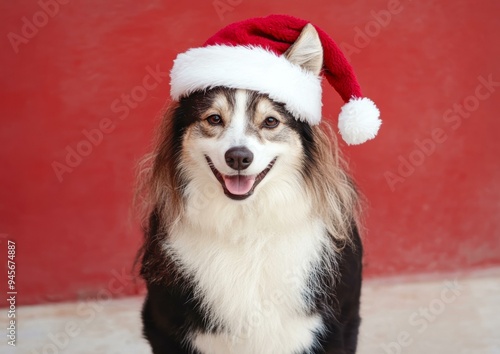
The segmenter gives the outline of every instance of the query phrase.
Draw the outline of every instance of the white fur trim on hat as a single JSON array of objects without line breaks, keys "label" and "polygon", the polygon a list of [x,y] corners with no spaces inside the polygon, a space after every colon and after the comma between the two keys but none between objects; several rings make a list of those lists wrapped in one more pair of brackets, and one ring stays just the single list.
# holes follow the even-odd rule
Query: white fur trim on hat
[{"label": "white fur trim on hat", "polygon": [[299,120],[307,122],[311,125],[319,124],[321,120],[322,93],[320,76],[314,74],[288,61],[284,56],[280,56],[261,47],[215,45],[191,49],[177,56],[170,74],[171,80],[171,96],[173,100],[177,100],[196,91],[221,86],[238,89],[247,89],[267,94],[273,100],[284,104],[287,110]]},{"label": "white fur trim on hat", "polygon": [[380,112],[372,100],[365,97],[363,98],[357,98],[353,97],[346,104],[342,106],[339,116],[338,127],[343,140],[350,145],[356,145],[361,144],[373,138],[377,135],[379,129],[382,122],[379,118]]}]

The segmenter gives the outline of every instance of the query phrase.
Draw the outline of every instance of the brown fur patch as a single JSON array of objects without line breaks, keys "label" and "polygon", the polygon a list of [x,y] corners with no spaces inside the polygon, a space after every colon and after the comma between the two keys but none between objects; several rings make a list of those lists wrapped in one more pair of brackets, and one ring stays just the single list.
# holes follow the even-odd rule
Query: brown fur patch
[{"label": "brown fur patch", "polygon": [[[203,104],[201,104],[197,110],[197,123],[188,128],[188,134],[193,134],[193,138],[199,137],[212,138],[216,138],[220,136],[224,133],[224,127],[230,124],[234,108],[234,90],[229,91],[221,89],[216,89],[208,92],[204,98],[203,96]],[[213,115],[217,115],[221,117],[223,122],[221,126],[212,126],[206,119]]]},{"label": "brown fur patch", "polygon": [[358,225],[360,208],[358,194],[351,178],[347,173],[346,164],[339,151],[336,138],[328,124],[324,122],[317,126],[312,127],[314,146],[312,153],[313,163],[309,165],[305,179],[317,213],[325,223],[328,231],[335,241],[336,246],[341,249],[347,244],[353,246],[350,233],[354,225]]},{"label": "brown fur patch", "polygon": [[[281,104],[272,101],[265,95],[260,94],[250,91],[249,96],[247,111],[250,118],[247,127],[247,132],[250,134],[256,135],[261,142],[265,141],[278,142],[290,142],[292,138],[290,124],[294,118],[289,115]],[[278,126],[274,128],[266,128],[264,125],[265,118],[272,117],[278,120],[279,122]]]}]

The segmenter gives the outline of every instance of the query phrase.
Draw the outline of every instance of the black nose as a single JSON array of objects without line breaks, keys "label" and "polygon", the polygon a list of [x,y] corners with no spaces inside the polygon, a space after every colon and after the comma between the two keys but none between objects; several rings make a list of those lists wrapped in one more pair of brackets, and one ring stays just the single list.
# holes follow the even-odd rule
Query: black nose
[{"label": "black nose", "polygon": [[248,148],[241,146],[235,147],[229,149],[225,154],[225,158],[227,165],[233,169],[238,170],[243,170],[247,168],[251,164],[253,160],[253,154]]}]

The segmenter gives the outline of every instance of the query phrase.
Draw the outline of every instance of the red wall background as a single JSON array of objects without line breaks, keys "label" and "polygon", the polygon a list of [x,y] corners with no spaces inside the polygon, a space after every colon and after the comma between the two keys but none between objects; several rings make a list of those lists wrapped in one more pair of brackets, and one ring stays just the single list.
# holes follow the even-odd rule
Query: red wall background
[{"label": "red wall background", "polygon": [[[0,208],[0,259],[6,259],[6,240],[16,240],[18,301],[23,304],[86,298],[106,290],[115,297],[139,292],[140,287],[128,275],[142,238],[136,221],[130,217],[135,163],[149,149],[154,127],[160,112],[168,100],[169,82],[166,76],[177,53],[198,45],[222,26],[241,19],[273,13],[287,13],[308,19],[326,30],[344,48],[356,70],[365,94],[379,104],[384,122],[377,139],[358,147],[344,147],[354,174],[369,203],[366,218],[366,276],[371,277],[466,270],[500,265],[500,144],[497,136],[500,129],[500,48],[498,44],[500,1],[444,0],[298,1],[256,0],[113,2],[93,0],[33,0],[18,2],[3,2],[0,6],[1,91]],[[332,87],[324,87],[325,116],[334,122],[341,103]],[[75,149],[87,156],[67,156]],[[154,80],[149,71],[160,71]]]}]

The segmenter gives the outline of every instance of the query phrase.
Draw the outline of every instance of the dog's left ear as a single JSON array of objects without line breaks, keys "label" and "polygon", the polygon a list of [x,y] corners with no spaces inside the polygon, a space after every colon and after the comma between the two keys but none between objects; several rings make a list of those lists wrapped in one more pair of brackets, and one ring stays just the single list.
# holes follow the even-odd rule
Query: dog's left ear
[{"label": "dog's left ear", "polygon": [[284,54],[287,59],[294,64],[298,65],[307,70],[312,72],[318,76],[321,71],[323,63],[323,48],[317,32],[313,25],[309,23],[303,29],[296,41],[288,49]]}]

